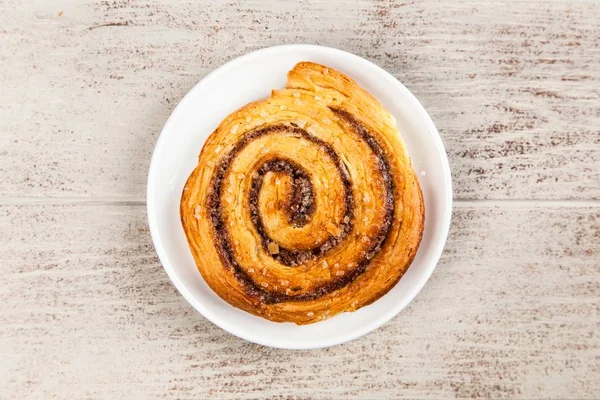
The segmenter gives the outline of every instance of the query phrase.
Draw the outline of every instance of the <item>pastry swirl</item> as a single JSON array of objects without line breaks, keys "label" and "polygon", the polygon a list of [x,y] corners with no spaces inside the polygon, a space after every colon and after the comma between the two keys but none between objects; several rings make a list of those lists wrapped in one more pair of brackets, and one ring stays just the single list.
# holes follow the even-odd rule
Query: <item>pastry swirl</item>
[{"label": "pastry swirl", "polygon": [[223,299],[238,308],[273,321],[305,324],[319,321],[345,311],[353,311],[371,303],[387,293],[400,279],[412,262],[421,240],[424,220],[424,207],[419,184],[392,117],[379,102],[345,75],[319,64],[302,62],[289,71],[286,89],[272,91],[270,98],[251,103],[228,116],[210,136],[201,151],[198,164],[185,185],[181,201],[181,219],[186,236],[200,273],[211,288]]}]

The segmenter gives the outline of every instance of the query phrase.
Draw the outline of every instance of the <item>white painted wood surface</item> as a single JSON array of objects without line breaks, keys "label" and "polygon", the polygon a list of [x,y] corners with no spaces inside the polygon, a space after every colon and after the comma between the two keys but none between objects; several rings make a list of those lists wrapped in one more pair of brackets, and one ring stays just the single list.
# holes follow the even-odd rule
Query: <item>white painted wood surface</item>
[{"label": "white painted wood surface", "polygon": [[[600,391],[600,13],[600,4],[594,1],[293,1],[65,0],[0,0],[0,260],[3,266],[0,302],[0,398],[466,398],[597,398]],[[371,60],[393,73],[424,103],[442,134],[451,160],[457,202],[451,232],[443,258],[427,286],[404,312],[379,330],[353,342],[325,350],[294,352],[270,349],[243,342],[213,326],[194,311],[173,288],[157,259],[147,229],[144,202],[145,180],[151,152],[162,125],[180,98],[205,74],[231,58],[264,46],[298,42],[323,44],[348,50]]]}]

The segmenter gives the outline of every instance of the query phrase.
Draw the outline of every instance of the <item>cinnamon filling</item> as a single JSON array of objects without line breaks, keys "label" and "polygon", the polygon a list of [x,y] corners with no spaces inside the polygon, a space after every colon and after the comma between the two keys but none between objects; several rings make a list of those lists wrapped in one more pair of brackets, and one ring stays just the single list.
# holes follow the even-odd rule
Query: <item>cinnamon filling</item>
[{"label": "cinnamon filling", "polygon": [[261,240],[264,251],[280,263],[289,267],[295,267],[324,256],[342,242],[354,228],[354,198],[349,174],[344,164],[329,144],[311,135],[299,127],[281,124],[255,130],[248,133],[239,140],[230,152],[223,157],[212,178],[206,203],[214,230],[214,242],[224,264],[232,268],[237,279],[244,284],[247,293],[258,298],[265,303],[275,303],[293,300],[298,301],[313,300],[347,285],[363,272],[370,261],[381,248],[392,222],[394,209],[393,189],[389,166],[385,153],[365,127],[346,111],[331,108],[335,113],[351,126],[356,133],[367,143],[377,158],[378,168],[383,178],[385,187],[384,208],[385,216],[376,236],[369,238],[370,245],[367,251],[359,255],[356,268],[306,293],[288,294],[267,291],[265,287],[257,285],[235,259],[232,248],[230,234],[224,222],[220,202],[223,183],[232,162],[245,146],[253,140],[268,134],[278,133],[301,137],[321,147],[336,167],[343,185],[345,211],[339,226],[339,233],[331,236],[320,246],[307,250],[297,250],[283,247],[270,238],[266,232],[258,205],[258,199],[264,176],[268,171],[285,173],[290,176],[292,183],[288,214],[290,224],[295,227],[301,227],[308,223],[315,210],[313,186],[308,172],[294,161],[280,157],[274,157],[261,164],[253,175],[249,196],[251,220]]}]

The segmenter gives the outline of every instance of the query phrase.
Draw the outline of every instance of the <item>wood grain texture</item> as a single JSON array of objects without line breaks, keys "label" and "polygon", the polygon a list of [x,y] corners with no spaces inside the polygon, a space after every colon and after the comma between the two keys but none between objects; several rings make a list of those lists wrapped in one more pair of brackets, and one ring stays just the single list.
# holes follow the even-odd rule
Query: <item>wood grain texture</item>
[{"label": "wood grain texture", "polygon": [[454,212],[452,228],[443,258],[428,284],[408,308],[382,328],[354,342],[324,350],[306,351],[276,350],[250,344],[228,334],[206,321],[176,292],[157,260],[148,233],[144,206],[5,206],[0,208],[0,242],[0,259],[11,266],[4,271],[0,297],[0,348],[2,352],[0,391],[3,398],[157,398],[370,398],[595,398],[600,391],[600,210],[593,206],[536,206],[526,203],[499,206],[477,203],[461,203]]},{"label": "wood grain texture", "polygon": [[[0,398],[303,398],[515,398],[594,399],[600,392],[600,27],[600,3],[592,0],[305,1],[251,0],[215,1],[145,0],[0,0],[0,260],[3,266],[0,303]],[[158,133],[176,104],[199,79],[228,60],[258,48],[285,43],[314,43],[340,48],[363,56],[391,72],[421,100],[439,129],[451,160],[456,204],[449,240],[440,264],[421,294],[398,316],[382,328],[358,340],[329,349],[310,351],[275,350],[243,342],[207,322],[176,292],[156,258],[147,227],[144,203],[147,168]]]},{"label": "wood grain texture", "polygon": [[0,3],[0,76],[4,85],[0,95],[0,185],[3,197],[98,197],[143,200],[150,155],[159,132],[175,104],[204,74],[237,56],[259,48],[284,43],[315,43],[345,49],[371,60],[393,73],[423,102],[441,132],[451,160],[456,199],[600,199],[600,31],[598,24],[600,5],[593,1],[321,1],[283,2],[272,0],[182,2],[178,0],[65,0],[60,2],[5,0]]}]

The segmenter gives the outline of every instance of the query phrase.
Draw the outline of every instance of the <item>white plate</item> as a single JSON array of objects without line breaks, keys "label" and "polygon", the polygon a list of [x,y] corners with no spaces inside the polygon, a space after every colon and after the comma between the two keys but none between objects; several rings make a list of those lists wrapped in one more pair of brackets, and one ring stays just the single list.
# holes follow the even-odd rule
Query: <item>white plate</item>
[{"label": "white plate", "polygon": [[[229,332],[251,342],[279,348],[302,349],[317,348],[335,345],[357,338],[379,327],[400,312],[418,293],[431,275],[441,255],[449,229],[452,204],[451,176],[447,157],[440,137],[431,119],[417,99],[391,75],[376,65],[357,56],[340,50],[312,45],[285,45],[259,50],[230,61],[204,78],[183,98],[166,123],[156,144],[149,171],[147,193],[147,209],[151,234],[159,257],[168,275],[178,290],[193,307],[210,321]],[[426,215],[423,239],[413,264],[397,285],[386,295],[371,305],[352,313],[345,313],[315,324],[300,326],[290,323],[275,323],[252,315],[231,306],[222,300],[209,288],[200,275],[188,246],[180,220],[179,207],[182,190],[187,178],[196,165],[198,155],[207,137],[227,115],[249,102],[269,96],[271,89],[284,87],[287,72],[299,61],[312,61],[326,65],[347,74],[378,99],[396,118],[398,127],[406,144],[423,191]]]}]

